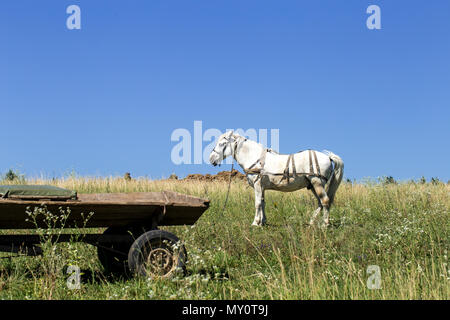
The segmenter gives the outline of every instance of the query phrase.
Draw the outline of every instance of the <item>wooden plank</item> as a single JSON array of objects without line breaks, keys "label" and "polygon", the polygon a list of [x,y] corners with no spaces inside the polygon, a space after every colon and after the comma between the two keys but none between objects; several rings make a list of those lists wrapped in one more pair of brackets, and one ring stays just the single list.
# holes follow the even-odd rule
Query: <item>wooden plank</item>
[{"label": "wooden plank", "polygon": [[[123,241],[128,243],[130,239],[130,235],[126,234],[83,234],[64,234],[56,235],[56,234],[51,236],[51,242],[69,242],[75,239],[78,241],[93,244],[101,243],[118,242]],[[7,245],[12,245],[16,246],[25,245],[33,245],[42,243],[42,238],[36,234],[13,234],[11,235],[0,235],[0,245],[4,246]]]},{"label": "wooden plank", "polygon": [[[0,199],[0,229],[30,229],[35,228],[34,223],[25,220],[30,219],[26,212],[28,207],[32,210],[36,207],[45,205],[50,212],[58,215],[60,208],[65,209],[70,208],[71,212],[65,227],[83,226],[82,212],[86,218],[90,211],[94,213],[85,227],[95,227],[124,226],[132,224],[143,225],[151,225],[154,220],[163,214],[158,225],[171,225],[194,224],[209,206],[208,200],[180,194],[173,192],[153,192],[151,193],[133,193],[91,194],[79,195],[79,200],[59,201],[28,201],[9,199]],[[46,227],[42,217],[38,217],[37,222],[39,227]]]}]

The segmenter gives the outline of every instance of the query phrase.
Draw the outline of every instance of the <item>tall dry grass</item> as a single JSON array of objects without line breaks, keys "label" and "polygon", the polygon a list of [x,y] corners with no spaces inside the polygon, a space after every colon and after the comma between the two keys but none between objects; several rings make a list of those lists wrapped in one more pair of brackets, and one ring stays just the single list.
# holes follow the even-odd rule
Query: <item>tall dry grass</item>
[{"label": "tall dry grass", "polygon": [[[72,177],[53,180],[40,179],[26,180],[30,184],[49,184],[75,190],[81,193],[122,192],[140,192],[170,190],[211,199],[211,206],[195,225],[164,228],[178,235],[185,243],[189,257],[188,276],[171,280],[151,281],[143,279],[112,278],[103,273],[93,248],[83,244],[71,244],[70,252],[77,256],[85,275],[80,290],[69,290],[65,285],[66,274],[60,273],[50,296],[42,286],[47,275],[39,266],[44,260],[27,257],[0,260],[0,298],[105,299],[449,299],[449,285],[448,252],[450,243],[449,234],[449,186],[444,184],[419,184],[415,183],[383,184],[373,183],[355,184],[343,183],[339,189],[331,213],[331,225],[326,231],[306,226],[317,202],[307,189],[291,193],[268,192],[266,210],[269,225],[260,229],[251,226],[254,213],[254,191],[242,182],[232,182],[228,204],[225,210],[221,211],[226,195],[227,186],[225,182],[206,182],[140,179],[129,181],[119,178],[94,178]],[[369,290],[367,283],[369,276],[366,269],[370,265],[379,265],[381,273],[381,289]],[[60,253],[67,248],[62,246]]]}]

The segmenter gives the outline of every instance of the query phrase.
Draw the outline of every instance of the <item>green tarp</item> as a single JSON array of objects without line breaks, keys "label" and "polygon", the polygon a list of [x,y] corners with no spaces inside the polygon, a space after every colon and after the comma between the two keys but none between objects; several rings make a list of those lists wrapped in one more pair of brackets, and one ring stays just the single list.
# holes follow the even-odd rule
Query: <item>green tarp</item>
[{"label": "green tarp", "polygon": [[77,192],[53,186],[43,185],[0,185],[0,197],[5,198],[33,199],[43,198],[58,199],[77,199]]}]

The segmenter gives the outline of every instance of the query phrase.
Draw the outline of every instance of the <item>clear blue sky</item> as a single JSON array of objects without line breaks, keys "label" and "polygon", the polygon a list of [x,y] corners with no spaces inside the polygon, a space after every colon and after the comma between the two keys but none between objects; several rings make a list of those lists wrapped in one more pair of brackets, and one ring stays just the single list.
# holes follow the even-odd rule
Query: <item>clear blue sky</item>
[{"label": "clear blue sky", "polygon": [[[345,159],[345,177],[356,179],[389,175],[402,179],[438,176],[445,181],[449,180],[450,60],[450,1],[357,0],[323,1],[207,0],[97,1],[32,1],[16,0],[0,2],[0,174],[12,167],[29,176],[62,176],[73,170],[81,175],[121,175],[128,171],[134,176],[166,177],[174,172],[181,176],[191,173],[213,173],[230,167],[213,168],[209,165],[173,165],[170,156],[175,143],[169,140],[174,129],[183,128],[193,131],[193,121],[202,120],[204,128],[276,128],[280,130],[280,152],[289,153],[308,148],[331,150]],[[81,30],[68,30],[66,9],[71,3],[81,7]],[[371,3],[381,7],[381,30],[368,30],[366,9]]]}]

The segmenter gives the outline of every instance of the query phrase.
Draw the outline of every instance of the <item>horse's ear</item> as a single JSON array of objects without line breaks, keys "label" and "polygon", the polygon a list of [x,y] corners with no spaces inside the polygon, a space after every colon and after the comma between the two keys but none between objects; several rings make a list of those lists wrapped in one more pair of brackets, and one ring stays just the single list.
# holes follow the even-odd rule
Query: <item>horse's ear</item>
[{"label": "horse's ear", "polygon": [[228,138],[231,138],[233,135],[234,131],[232,130],[230,130],[228,134]]}]

